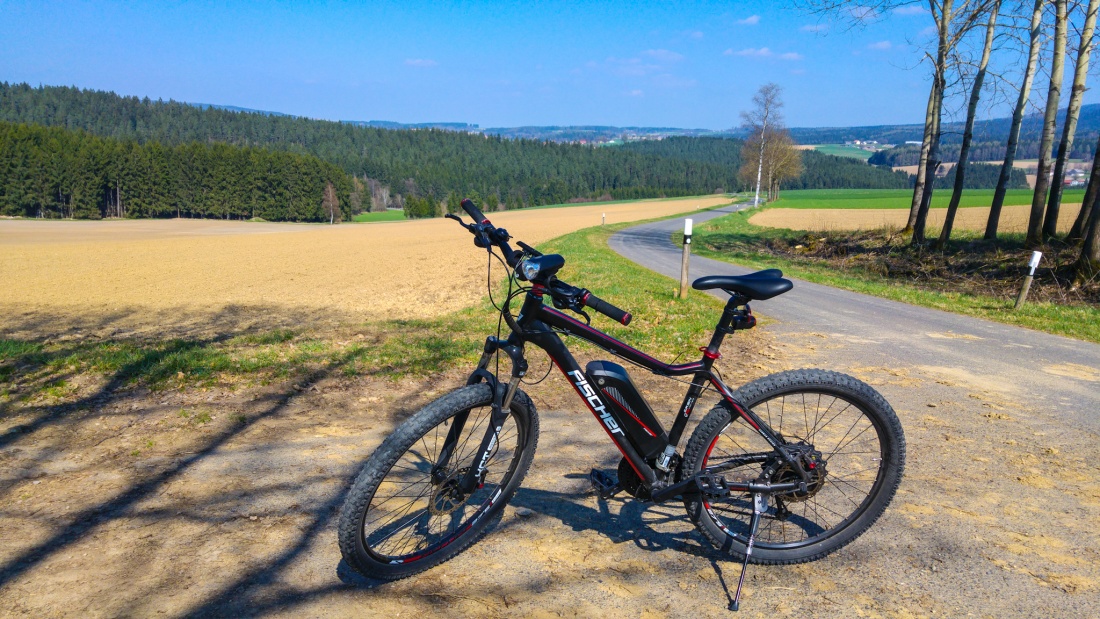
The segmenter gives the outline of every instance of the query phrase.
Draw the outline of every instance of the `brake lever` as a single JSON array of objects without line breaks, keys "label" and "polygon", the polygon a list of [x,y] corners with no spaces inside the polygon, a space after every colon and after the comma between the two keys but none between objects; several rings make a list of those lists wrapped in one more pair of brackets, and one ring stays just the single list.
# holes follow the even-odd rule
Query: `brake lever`
[{"label": "brake lever", "polygon": [[443,217],[454,220],[467,230],[471,230],[473,224],[467,224],[462,221],[461,217],[458,216],[451,213],[448,213]]},{"label": "brake lever", "polygon": [[575,313],[579,314],[584,318],[587,325],[591,326],[591,319],[589,315],[584,311],[580,309],[575,308],[571,308]]}]

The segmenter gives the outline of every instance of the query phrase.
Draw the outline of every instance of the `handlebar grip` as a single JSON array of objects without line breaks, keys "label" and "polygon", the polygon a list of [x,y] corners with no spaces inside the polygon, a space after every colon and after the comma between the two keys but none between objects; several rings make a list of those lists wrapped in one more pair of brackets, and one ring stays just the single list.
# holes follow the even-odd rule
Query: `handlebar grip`
[{"label": "handlebar grip", "polygon": [[630,313],[620,309],[588,292],[586,292],[582,300],[584,305],[624,325],[628,325],[633,317]]},{"label": "handlebar grip", "polygon": [[489,221],[476,205],[475,205],[473,201],[467,198],[461,201],[461,206],[474,220],[474,224],[480,224],[489,223]]}]

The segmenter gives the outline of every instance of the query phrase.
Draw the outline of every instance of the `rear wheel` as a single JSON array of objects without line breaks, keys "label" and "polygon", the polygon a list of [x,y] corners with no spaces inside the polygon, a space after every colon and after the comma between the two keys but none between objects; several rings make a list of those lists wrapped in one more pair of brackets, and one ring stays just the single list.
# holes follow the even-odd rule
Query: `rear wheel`
[{"label": "rear wheel", "polygon": [[339,542],[344,559],[362,575],[391,581],[415,574],[446,561],[474,543],[484,533],[516,491],[532,461],[538,437],[538,420],[534,405],[524,393],[517,390],[509,413],[499,430],[497,442],[489,452],[481,482],[469,493],[462,491],[459,481],[477,464],[473,460],[487,429],[491,415],[492,389],[485,383],[464,387],[439,398],[407,420],[371,455],[353,486],[342,509],[339,526]]},{"label": "rear wheel", "polygon": [[[851,542],[873,524],[888,506],[901,480],[904,465],[905,445],[901,425],[890,405],[870,386],[850,376],[821,370],[797,370],[771,375],[747,384],[734,393],[735,398],[815,463],[806,490],[771,495],[759,526],[751,559],[753,563],[776,564],[799,563],[819,559]],[[714,472],[729,480],[783,483],[801,479],[749,424],[734,413],[727,403],[717,405],[696,428],[686,449],[683,470],[685,478],[700,472]],[[689,513],[699,530],[718,547],[743,559],[754,504],[751,494],[734,495],[722,500],[695,497],[684,500]]]}]

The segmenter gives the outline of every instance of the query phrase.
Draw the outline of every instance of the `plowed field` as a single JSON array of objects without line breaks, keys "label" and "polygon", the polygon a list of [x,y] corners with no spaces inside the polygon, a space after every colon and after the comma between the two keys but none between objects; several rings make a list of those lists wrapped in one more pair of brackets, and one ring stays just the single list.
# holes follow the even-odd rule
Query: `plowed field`
[{"label": "plowed field", "polygon": [[[298,225],[176,219],[102,222],[0,221],[0,310],[6,315],[114,316],[116,324],[140,322],[168,325],[186,317],[192,321],[227,312],[257,315],[290,309],[295,316],[312,313],[361,319],[430,317],[472,304],[485,294],[486,253],[474,247],[470,235],[448,220],[438,219],[367,225]],[[491,219],[518,239],[532,244],[600,223],[603,212],[608,224],[654,218],[721,204],[729,200],[718,196],[495,213]],[[575,274],[581,265],[566,265]]]}]

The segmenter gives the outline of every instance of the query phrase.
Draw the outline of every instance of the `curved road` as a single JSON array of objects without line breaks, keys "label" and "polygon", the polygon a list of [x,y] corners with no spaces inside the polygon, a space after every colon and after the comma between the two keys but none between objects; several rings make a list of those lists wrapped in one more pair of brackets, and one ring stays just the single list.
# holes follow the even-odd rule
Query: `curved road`
[{"label": "curved road", "polygon": [[[800,364],[839,369],[882,368],[903,375],[927,376],[920,389],[888,389],[897,409],[930,406],[946,395],[941,387],[962,385],[1008,398],[1032,410],[1041,410],[1073,428],[1100,432],[1100,345],[932,309],[914,306],[794,279],[795,289],[772,300],[754,303],[755,310],[779,322],[769,326],[780,342],[804,342],[809,346],[796,346]],[[613,235],[608,242],[614,251],[648,268],[679,280],[681,248],[672,243],[671,234],[683,228],[682,217],[628,228]],[[690,279],[706,275],[738,275],[751,271],[742,267],[693,255],[690,264]],[[736,205],[693,215],[695,225],[745,207]],[[724,299],[723,291],[714,291]]]}]

